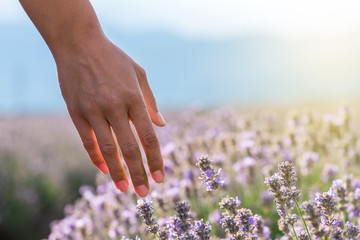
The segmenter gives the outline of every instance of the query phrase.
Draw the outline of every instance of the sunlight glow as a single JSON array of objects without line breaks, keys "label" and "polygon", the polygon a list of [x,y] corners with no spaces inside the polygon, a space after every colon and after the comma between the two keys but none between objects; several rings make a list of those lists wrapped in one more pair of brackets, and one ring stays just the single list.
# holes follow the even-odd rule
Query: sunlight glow
[{"label": "sunlight glow", "polygon": [[360,2],[352,1],[339,2],[335,1],[306,1],[296,2],[283,0],[273,1],[267,1],[211,0],[176,0],[172,1],[164,0],[135,0],[129,1],[121,0],[116,2],[99,0],[93,0],[94,5],[104,20],[122,28],[132,28],[145,30],[150,28],[165,29],[184,35],[192,37],[227,37],[242,34],[270,34],[288,37],[305,35],[332,34],[360,31]]},{"label": "sunlight glow", "polygon": [[[326,34],[332,34],[360,32],[360,1],[303,1],[298,2],[282,0],[273,1],[259,0],[251,1],[229,0],[151,0],[115,0],[110,1],[98,0],[91,0],[102,23],[124,30],[133,31],[165,30],[188,37],[203,38],[224,38],[247,34],[269,34],[287,37]],[[27,21],[26,16],[17,0],[1,0],[0,5],[0,23],[17,22]]]}]

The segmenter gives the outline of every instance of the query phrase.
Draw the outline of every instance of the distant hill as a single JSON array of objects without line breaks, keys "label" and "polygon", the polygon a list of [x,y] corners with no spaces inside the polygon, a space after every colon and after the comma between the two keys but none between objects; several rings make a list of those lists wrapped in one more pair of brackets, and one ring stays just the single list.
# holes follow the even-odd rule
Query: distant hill
[{"label": "distant hill", "polygon": [[[293,40],[283,40],[265,36],[245,36],[227,40],[194,40],[186,39],[161,31],[151,31],[143,33],[123,33],[106,25],[105,29],[109,37],[145,68],[150,83],[160,106],[164,108],[185,108],[193,102],[201,102],[209,106],[231,103],[244,105],[253,104],[291,102],[314,100],[357,98],[360,88],[360,71],[358,66],[360,62],[359,34],[337,38]],[[55,65],[48,49],[34,27],[30,24],[12,26],[6,25],[0,26],[0,113],[65,112],[65,106],[58,88]]]}]

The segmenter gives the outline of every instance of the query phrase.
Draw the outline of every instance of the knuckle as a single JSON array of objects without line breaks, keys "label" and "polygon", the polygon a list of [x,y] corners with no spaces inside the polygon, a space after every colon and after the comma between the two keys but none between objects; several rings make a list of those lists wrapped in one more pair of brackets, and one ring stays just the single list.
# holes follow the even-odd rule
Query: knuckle
[{"label": "knuckle", "polygon": [[143,105],[143,100],[141,95],[138,91],[134,92],[129,92],[127,96],[127,102],[128,108],[132,108],[133,109],[137,112],[138,110],[142,109],[144,104]]},{"label": "knuckle", "polygon": [[78,104],[76,104],[68,103],[67,106],[68,112],[71,114],[69,115],[74,114],[75,114],[79,112],[79,108]]},{"label": "knuckle", "polygon": [[117,150],[117,147],[113,144],[105,144],[100,147],[101,151],[104,155],[112,156],[112,155],[116,154]]},{"label": "knuckle", "polygon": [[157,137],[153,131],[149,131],[143,135],[142,138],[142,142],[143,140],[144,147],[156,147],[158,145],[158,141]]},{"label": "knuckle", "polygon": [[98,103],[103,109],[112,111],[113,110],[118,107],[119,107],[121,101],[120,100],[118,96],[111,94],[109,94],[104,97],[100,99]]},{"label": "knuckle", "polygon": [[89,152],[93,152],[95,150],[96,146],[94,141],[90,140],[84,140],[83,143],[83,147]]},{"label": "knuckle", "polygon": [[91,103],[93,102],[87,101],[83,101],[80,107],[82,113],[86,115],[90,114],[94,112],[95,112],[96,108],[95,104]]},{"label": "knuckle", "polygon": [[122,148],[122,153],[125,159],[133,159],[137,157],[138,153],[139,152],[138,147],[136,143],[126,143],[128,144],[124,144]]},{"label": "knuckle", "polygon": [[139,91],[137,90],[135,91],[130,91],[128,94],[129,103],[130,101],[132,104],[136,104],[141,102],[142,101],[142,97]]},{"label": "knuckle", "polygon": [[131,179],[133,183],[134,186],[137,186],[143,184],[145,181],[145,176],[139,172],[135,172],[131,174]]},{"label": "knuckle", "polygon": [[161,160],[160,160],[156,158],[150,158],[150,156],[147,160],[148,164],[151,169],[159,169],[162,167],[162,163]]},{"label": "knuckle", "polygon": [[152,96],[150,98],[150,105],[156,107],[157,105],[155,98]]},{"label": "knuckle", "polygon": [[146,71],[141,67],[139,65],[137,71],[141,79],[146,79]]},{"label": "knuckle", "polygon": [[122,171],[118,171],[114,172],[110,172],[111,176],[111,178],[112,178],[114,182],[116,182],[127,179],[127,177],[125,173],[123,175]]}]

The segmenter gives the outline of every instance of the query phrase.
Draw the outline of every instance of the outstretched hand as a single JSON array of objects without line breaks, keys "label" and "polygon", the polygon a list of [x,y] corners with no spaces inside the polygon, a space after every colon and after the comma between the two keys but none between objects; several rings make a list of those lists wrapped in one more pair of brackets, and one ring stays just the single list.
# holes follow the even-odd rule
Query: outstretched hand
[{"label": "outstretched hand", "polygon": [[[148,164],[153,180],[158,183],[162,182],[164,175],[164,168],[158,140],[152,125],[151,121],[159,126],[164,126],[165,122],[162,116],[158,111],[154,97],[147,81],[145,71],[120,49],[104,37],[98,42],[94,42],[95,46],[86,46],[84,52],[80,51],[57,60],[58,76],[62,93],[72,119],[78,131],[84,146],[91,160],[98,169],[105,174],[109,172],[118,189],[122,191],[127,191],[129,184],[126,173],[122,165],[116,142],[118,142],[123,157],[127,165],[135,190],[139,196],[147,196],[149,185],[138,144],[130,126],[129,118],[134,125],[147,157]],[[116,140],[113,135],[111,129],[115,132]]]},{"label": "outstretched hand", "polygon": [[[136,192],[141,197],[145,197],[149,191],[149,182],[142,159],[139,146],[133,133],[129,120],[133,123],[142,146],[146,154],[147,161],[151,175],[154,181],[158,183],[163,181],[165,173],[158,140],[151,122],[159,126],[164,126],[165,122],[162,116],[158,111],[154,97],[147,81],[145,71],[123,51],[106,38],[102,30],[92,6],[88,0],[20,0],[23,7],[37,28],[49,47],[56,62],[60,87],[69,112],[91,160],[99,170],[105,174],[109,172],[117,188],[122,191],[127,191],[129,187],[129,181],[120,159],[120,152],[126,163]],[[119,153],[117,146],[117,142],[120,147]]]}]

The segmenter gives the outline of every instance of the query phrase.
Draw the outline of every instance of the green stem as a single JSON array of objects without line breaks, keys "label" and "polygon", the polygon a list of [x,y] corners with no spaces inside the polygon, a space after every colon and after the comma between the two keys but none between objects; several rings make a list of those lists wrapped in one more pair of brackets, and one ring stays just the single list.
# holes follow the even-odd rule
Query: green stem
[{"label": "green stem", "polygon": [[295,204],[298,211],[301,217],[304,227],[305,228],[307,233],[309,237],[309,240],[312,240],[311,236],[309,232],[309,230],[306,223],[301,210],[298,204],[297,200],[294,199]]},{"label": "green stem", "polygon": [[[311,236],[309,232],[309,230],[306,223],[301,210],[298,203],[296,199],[294,197],[293,201],[294,200],[297,210],[299,213],[303,223],[304,227],[305,228],[309,238],[309,240],[312,240]],[[293,193],[293,191],[291,187],[290,188],[291,193]]]},{"label": "green stem", "polygon": [[[298,238],[295,230],[293,224],[290,224],[291,227],[293,231],[293,235],[294,234],[296,239],[298,240]],[[285,206],[284,208],[287,216],[290,220],[290,216]]]},{"label": "green stem", "polygon": [[221,192],[217,187],[217,191],[221,199],[222,201],[223,199],[223,197]]},{"label": "green stem", "polygon": [[345,220],[346,216],[344,211],[342,211],[342,215],[344,227],[345,229],[346,223],[346,218]]}]

